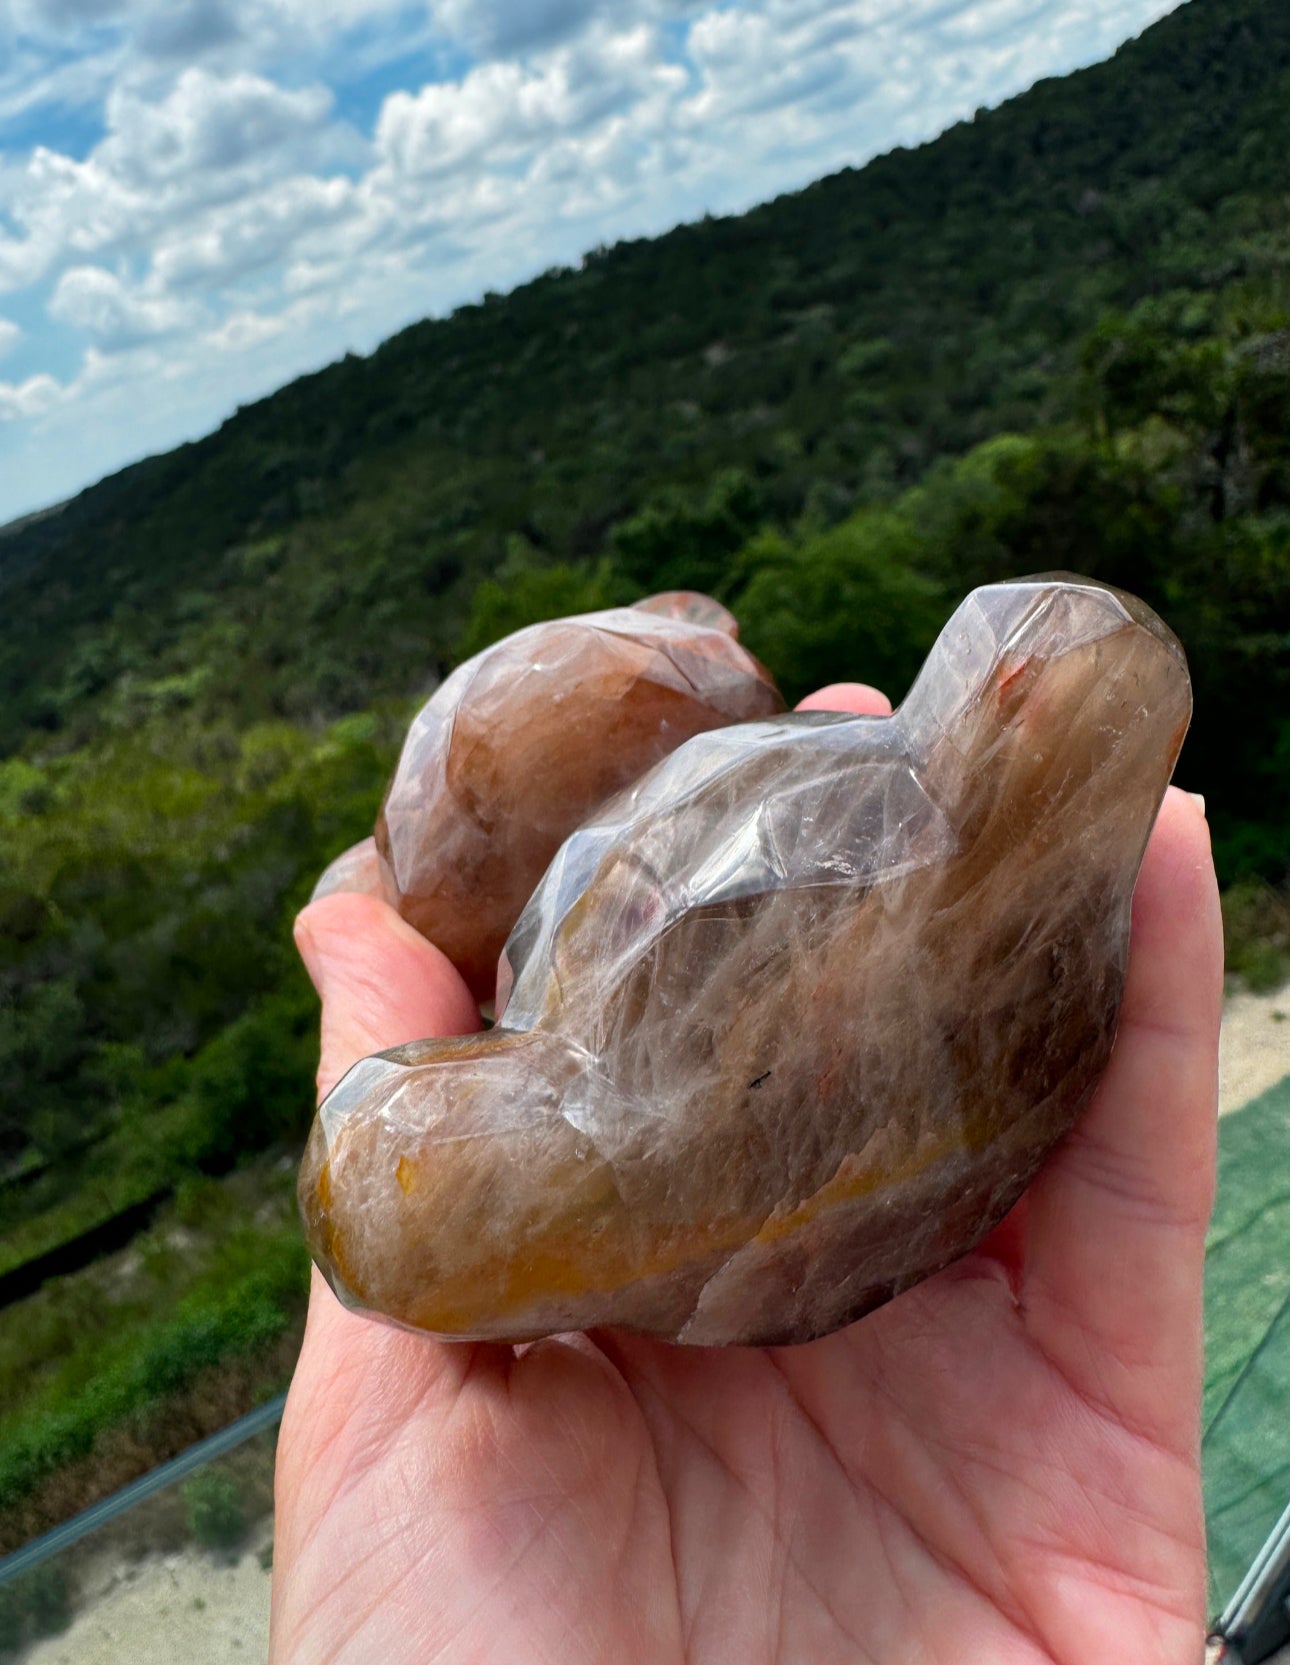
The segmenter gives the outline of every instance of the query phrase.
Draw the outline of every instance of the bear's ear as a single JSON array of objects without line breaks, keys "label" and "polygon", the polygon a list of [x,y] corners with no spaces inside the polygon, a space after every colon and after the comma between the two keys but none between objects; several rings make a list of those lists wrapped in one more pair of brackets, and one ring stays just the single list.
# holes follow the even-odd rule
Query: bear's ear
[{"label": "bear's ear", "polygon": [[[1065,657],[1135,625],[1144,626],[1184,664],[1180,646],[1158,619],[1139,602],[1103,584],[1062,573],[985,586],[972,592],[949,619],[902,708],[904,722],[953,738],[958,732],[976,732],[983,711],[993,718],[1017,711],[1040,682],[1040,673]],[[1090,660],[1080,662],[1081,673],[1087,674]]]}]

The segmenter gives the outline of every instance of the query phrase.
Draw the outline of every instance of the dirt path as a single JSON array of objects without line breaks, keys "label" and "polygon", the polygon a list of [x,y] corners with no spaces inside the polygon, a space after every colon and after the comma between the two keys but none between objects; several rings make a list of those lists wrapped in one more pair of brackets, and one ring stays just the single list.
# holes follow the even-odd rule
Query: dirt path
[{"label": "dirt path", "polygon": [[145,1560],[133,1566],[105,1567],[94,1582],[102,1593],[91,1596],[63,1635],[39,1642],[22,1654],[22,1665],[210,1665],[227,1665],[227,1661],[263,1662],[267,1649],[271,1575],[258,1553],[272,1541],[272,1522],[267,1522],[253,1534],[237,1562],[231,1565],[197,1549]]},{"label": "dirt path", "polygon": [[1229,996],[1224,1009],[1220,1055],[1219,1115],[1241,1107],[1290,1074],[1290,985],[1270,995],[1257,995],[1241,992]]}]

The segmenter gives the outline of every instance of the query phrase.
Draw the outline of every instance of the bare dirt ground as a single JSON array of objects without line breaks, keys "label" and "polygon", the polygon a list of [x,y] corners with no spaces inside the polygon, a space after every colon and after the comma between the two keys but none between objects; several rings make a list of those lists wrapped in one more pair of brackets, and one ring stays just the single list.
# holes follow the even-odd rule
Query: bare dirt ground
[{"label": "bare dirt ground", "polygon": [[226,1665],[230,1661],[264,1661],[267,1649],[271,1576],[261,1552],[273,1541],[271,1520],[252,1533],[236,1563],[196,1549],[147,1559],[134,1565],[103,1566],[91,1583],[89,1597],[65,1634],[33,1644],[22,1656],[22,1665],[210,1665]]},{"label": "bare dirt ground", "polygon": [[1256,1098],[1290,1073],[1290,984],[1271,994],[1257,995],[1242,991],[1230,994],[1225,1004],[1221,1037],[1219,1113],[1224,1114]]},{"label": "bare dirt ground", "polygon": [[[134,1665],[224,1665],[231,1660],[263,1660],[267,1649],[270,1579],[260,1553],[271,1543],[272,1523],[267,1521],[252,1537],[237,1563],[230,1564],[198,1550],[152,1557],[131,1566],[104,1566],[68,1632],[30,1647],[22,1665]],[[1232,994],[1224,1011],[1221,1063],[1220,1114],[1236,1109],[1290,1074],[1290,986],[1270,995]]]}]

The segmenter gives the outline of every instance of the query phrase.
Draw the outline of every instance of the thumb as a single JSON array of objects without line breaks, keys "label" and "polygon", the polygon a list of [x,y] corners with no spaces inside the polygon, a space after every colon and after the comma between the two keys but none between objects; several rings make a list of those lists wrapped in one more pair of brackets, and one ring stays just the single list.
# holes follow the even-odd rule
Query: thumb
[{"label": "thumb", "polygon": [[480,1026],[479,1010],[452,963],[377,896],[334,892],[310,903],[296,919],[294,940],[323,1004],[318,1084],[320,1097],[325,1096],[354,1063],[369,1054],[429,1036],[476,1032]]}]

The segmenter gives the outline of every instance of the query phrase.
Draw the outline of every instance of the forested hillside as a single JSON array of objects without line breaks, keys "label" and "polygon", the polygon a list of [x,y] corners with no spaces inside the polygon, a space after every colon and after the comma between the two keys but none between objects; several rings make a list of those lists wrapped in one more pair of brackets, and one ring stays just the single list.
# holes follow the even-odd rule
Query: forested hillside
[{"label": "forested hillside", "polygon": [[[719,593],[792,697],[835,677],[861,677],[901,694],[942,620],[973,583],[1064,567],[1124,584],[1160,610],[1189,648],[1198,708],[1179,776],[1206,796],[1246,970],[1276,976],[1290,862],[1290,8],[1281,0],[1192,0],[1104,65],[1049,83],[913,152],[898,151],[749,213],[590,253],[582,265],[423,324],[242,410],[211,437],[132,468],[0,536],[0,1276],[125,1209],[299,1136],[309,1114],[313,1004],[290,954],[289,919],[327,858],[369,828],[403,722],[434,678],[465,652],[529,619],[685,584]],[[0,1508],[91,1447],[105,1425],[187,1381],[181,1348],[148,1332],[172,1363],[155,1378],[123,1356],[124,1397],[87,1399],[88,1363],[67,1358],[67,1325],[26,1323],[23,1351],[14,1307],[0,1328]],[[298,1268],[274,1283],[245,1256],[262,1329],[195,1349],[202,1366],[277,1335],[291,1314]],[[80,1301],[77,1346],[93,1344],[95,1301]],[[197,1296],[166,1284],[184,1324]],[[51,1283],[23,1306],[72,1299]]]}]

